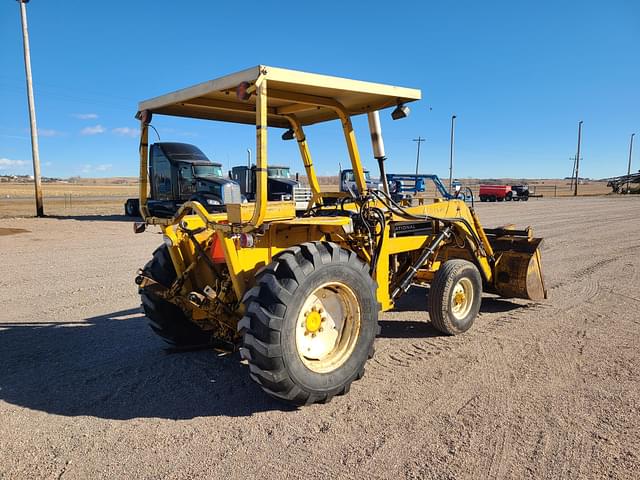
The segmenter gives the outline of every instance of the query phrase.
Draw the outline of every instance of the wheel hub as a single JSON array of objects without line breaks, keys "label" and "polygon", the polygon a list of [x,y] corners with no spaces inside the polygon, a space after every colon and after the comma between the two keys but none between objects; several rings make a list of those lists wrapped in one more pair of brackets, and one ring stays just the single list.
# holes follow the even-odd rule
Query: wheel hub
[{"label": "wheel hub", "polygon": [[311,311],[307,312],[306,316],[305,325],[307,333],[315,333],[321,330],[321,325],[324,320],[321,315],[321,313],[317,311],[315,305]]}]

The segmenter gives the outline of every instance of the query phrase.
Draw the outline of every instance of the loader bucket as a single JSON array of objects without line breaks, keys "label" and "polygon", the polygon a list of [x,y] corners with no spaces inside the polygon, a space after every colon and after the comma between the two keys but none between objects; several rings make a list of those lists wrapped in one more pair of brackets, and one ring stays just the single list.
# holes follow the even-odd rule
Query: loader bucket
[{"label": "loader bucket", "polygon": [[542,240],[541,238],[511,237],[501,237],[491,242],[496,260],[494,275],[494,286],[497,293],[502,297],[521,298],[537,301],[548,298],[544,284],[539,247]]}]

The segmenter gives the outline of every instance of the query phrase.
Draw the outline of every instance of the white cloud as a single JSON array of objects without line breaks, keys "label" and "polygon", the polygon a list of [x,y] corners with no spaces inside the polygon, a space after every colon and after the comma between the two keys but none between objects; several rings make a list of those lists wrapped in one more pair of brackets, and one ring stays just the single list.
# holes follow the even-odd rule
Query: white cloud
[{"label": "white cloud", "polygon": [[92,164],[83,164],[81,168],[81,173],[87,175],[91,173],[100,172],[106,172],[112,169],[112,164],[100,164],[96,165]]},{"label": "white cloud", "polygon": [[98,115],[94,113],[74,113],[76,114],[72,114],[72,116],[78,119],[82,120],[86,120],[97,119]]},{"label": "white cloud", "polygon": [[49,167],[53,165],[54,164],[50,161],[47,161],[43,163],[43,166]]},{"label": "white cloud", "polygon": [[27,165],[28,162],[24,160],[14,160],[6,158],[0,158],[0,169],[6,169],[10,167],[20,167],[26,165]]},{"label": "white cloud", "polygon": [[193,137],[197,137],[198,133],[190,131],[183,131],[177,130],[173,128],[164,128],[162,129],[163,133],[170,133],[176,135],[174,136]]},{"label": "white cloud", "polygon": [[63,132],[58,131],[54,129],[46,129],[38,128],[38,133],[40,136],[47,137],[51,137],[62,136]]},{"label": "white cloud", "polygon": [[124,127],[113,128],[112,132],[120,136],[137,137],[139,133],[139,130],[134,128]]},{"label": "white cloud", "polygon": [[26,136],[10,135],[4,134],[0,134],[0,137],[16,139],[25,140],[29,140],[30,137]]},{"label": "white cloud", "polygon": [[98,125],[87,127],[86,127],[80,131],[81,135],[92,135],[101,134],[105,132],[106,131],[104,127],[102,125],[98,124]]}]

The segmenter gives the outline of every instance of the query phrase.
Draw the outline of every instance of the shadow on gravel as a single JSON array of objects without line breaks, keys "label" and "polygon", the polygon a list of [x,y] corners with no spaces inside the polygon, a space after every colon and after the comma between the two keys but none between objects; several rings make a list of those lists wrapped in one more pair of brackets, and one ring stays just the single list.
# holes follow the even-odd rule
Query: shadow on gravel
[{"label": "shadow on gravel", "polygon": [[[379,337],[384,338],[425,338],[443,336],[447,336],[434,328],[430,322],[424,321],[398,320],[379,320],[381,331]],[[410,290],[397,301],[393,311],[398,312],[423,312],[428,310],[428,304],[427,300],[429,289],[425,287],[413,286]],[[479,314],[503,313],[518,309],[526,308],[526,305],[519,304],[502,298],[483,296]]]},{"label": "shadow on gravel", "polygon": [[130,217],[123,214],[115,214],[107,215],[109,214],[102,215],[96,214],[94,215],[46,215],[46,219],[47,218],[62,220],[92,221],[112,221],[129,222],[138,221],[141,219],[138,217]]},{"label": "shadow on gravel", "polygon": [[152,334],[139,310],[135,308],[77,322],[0,323],[0,399],[12,404],[57,415],[74,416],[85,415],[108,419],[154,418],[181,419],[208,416],[247,416],[260,411],[292,409],[266,396],[250,378],[247,368],[239,363],[238,355],[220,357],[212,350],[167,355],[163,342]]},{"label": "shadow on gravel", "polygon": [[380,338],[426,338],[443,336],[447,336],[435,329],[430,322],[418,321],[412,321],[396,320],[392,321],[384,320],[380,320],[379,324],[381,328],[381,333],[377,336]]},{"label": "shadow on gravel", "polygon": [[[410,290],[404,295],[399,298],[393,311],[401,312],[424,311],[428,311],[428,305],[427,301],[429,289],[426,287],[416,286],[412,286]],[[513,302],[509,300],[496,297],[483,296],[480,308],[480,313],[503,313],[518,309],[524,308],[523,304]]]}]

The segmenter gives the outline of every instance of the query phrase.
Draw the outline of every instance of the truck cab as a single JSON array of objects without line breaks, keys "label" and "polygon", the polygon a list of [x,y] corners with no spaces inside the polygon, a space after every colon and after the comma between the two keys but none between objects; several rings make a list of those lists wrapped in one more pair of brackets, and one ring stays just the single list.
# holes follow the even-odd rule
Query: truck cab
[{"label": "truck cab", "polygon": [[[301,186],[296,177],[291,174],[290,167],[281,165],[270,165],[267,169],[267,199],[271,201],[294,201],[296,204],[296,210],[305,210],[311,197],[311,192],[310,188]],[[241,193],[246,197],[248,201],[254,201],[256,192],[256,165],[250,167],[246,166],[235,166],[229,173],[229,177],[235,182],[239,184]]]},{"label": "truck cab", "polygon": [[[345,169],[340,171],[340,191],[345,192],[357,192],[357,187],[355,179],[355,175],[353,169]],[[376,189],[381,189],[382,186],[378,180],[372,179],[369,171],[364,169],[365,180],[367,188]]]},{"label": "truck cab", "polygon": [[[223,212],[225,203],[241,203],[240,189],[237,184],[223,176],[222,164],[213,162],[197,147],[191,144],[171,142],[159,142],[151,145],[149,151],[149,163],[150,195],[147,207],[154,216],[165,217],[171,217],[183,203],[190,200],[197,200],[210,212]],[[131,216],[136,215],[139,209],[139,199],[129,199],[125,204],[125,213]]]}]

